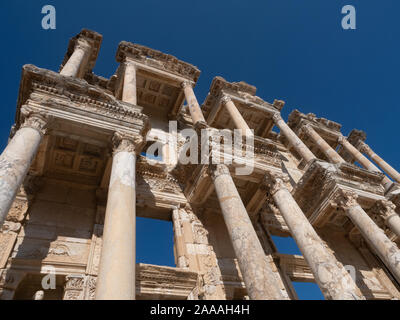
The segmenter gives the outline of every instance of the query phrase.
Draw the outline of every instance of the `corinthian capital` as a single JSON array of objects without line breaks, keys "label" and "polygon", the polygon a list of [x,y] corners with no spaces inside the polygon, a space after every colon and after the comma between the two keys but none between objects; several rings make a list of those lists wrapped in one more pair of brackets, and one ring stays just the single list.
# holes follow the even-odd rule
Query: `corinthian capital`
[{"label": "corinthian capital", "polygon": [[78,39],[75,45],[75,50],[77,49],[81,49],[86,52],[90,52],[92,48],[91,44],[87,41],[83,39]]},{"label": "corinthian capital", "polygon": [[304,125],[301,128],[301,129],[305,134],[310,135],[312,134],[314,130],[310,124],[308,123]]},{"label": "corinthian capital", "polygon": [[280,174],[268,172],[264,177],[263,180],[262,184],[266,186],[269,192],[272,196],[277,192],[283,189],[287,189],[286,183],[290,180],[286,174]]},{"label": "corinthian capital", "polygon": [[126,133],[116,132],[113,137],[112,139],[113,147],[113,151],[114,153],[123,152],[130,152],[135,153],[139,152],[142,146],[143,146],[144,140],[142,136],[138,135],[133,136],[125,134]]},{"label": "corinthian capital", "polygon": [[342,145],[345,143],[346,139],[347,138],[342,135],[339,135],[338,139],[338,143]]},{"label": "corinthian capital", "polygon": [[281,116],[281,114],[276,112],[276,113],[273,114],[272,118],[274,122],[275,123],[276,123],[281,120],[283,120]]},{"label": "corinthian capital", "polygon": [[370,147],[365,143],[362,141],[360,141],[360,151],[363,153],[367,154],[367,155],[372,153],[372,151]]},{"label": "corinthian capital", "polygon": [[50,117],[44,113],[32,109],[27,106],[22,106],[21,110],[21,114],[22,122],[21,128],[31,128],[36,130],[42,135],[46,134],[46,129],[49,123],[50,119]]},{"label": "corinthian capital", "polygon": [[214,180],[216,178],[221,175],[230,175],[230,172],[228,167],[224,164],[210,164],[209,169],[211,178]]},{"label": "corinthian capital", "polygon": [[191,86],[192,87],[191,83],[188,81],[183,81],[181,84],[181,88],[183,88],[183,89],[187,87],[187,86]]},{"label": "corinthian capital", "polygon": [[224,104],[225,104],[231,101],[231,98],[225,95],[221,98],[221,103]]},{"label": "corinthian capital", "polygon": [[333,201],[332,200],[332,204],[344,210],[354,207],[359,205],[357,201],[358,195],[354,192],[340,189],[336,194]]},{"label": "corinthian capital", "polygon": [[373,213],[377,214],[383,218],[385,220],[386,220],[394,215],[398,215],[395,211],[396,207],[393,202],[392,202],[388,200],[378,200],[371,209]]}]

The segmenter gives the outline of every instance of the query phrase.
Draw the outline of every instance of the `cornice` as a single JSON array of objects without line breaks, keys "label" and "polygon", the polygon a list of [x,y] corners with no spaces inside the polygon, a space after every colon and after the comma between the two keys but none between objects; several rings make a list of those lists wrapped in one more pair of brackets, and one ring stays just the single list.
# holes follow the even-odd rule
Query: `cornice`
[{"label": "cornice", "polygon": [[144,64],[161,70],[169,72],[187,79],[196,83],[200,74],[200,70],[196,67],[186,62],[182,61],[171,55],[160,52],[162,51],[155,50],[145,46],[125,41],[121,41],[116,54],[116,61],[120,63],[124,63],[127,57],[142,64]]}]

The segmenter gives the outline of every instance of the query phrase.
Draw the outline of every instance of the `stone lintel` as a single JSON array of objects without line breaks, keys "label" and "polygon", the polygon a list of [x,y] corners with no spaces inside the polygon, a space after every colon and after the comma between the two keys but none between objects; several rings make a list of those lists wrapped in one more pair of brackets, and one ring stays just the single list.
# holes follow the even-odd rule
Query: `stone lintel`
[{"label": "stone lintel", "polygon": [[136,288],[137,286],[137,298],[142,299],[178,299],[182,300],[186,299],[193,290],[198,284],[198,273],[186,270],[170,267],[145,264],[140,263],[136,265],[137,273]]},{"label": "stone lintel", "polygon": [[121,41],[116,54],[116,61],[120,63],[124,62],[126,58],[136,61],[139,64],[145,65],[164,71],[180,76],[192,82],[196,83],[200,74],[200,70],[196,67],[186,62],[180,60],[173,56],[145,46],[125,41]]},{"label": "stone lintel", "polygon": [[87,29],[83,29],[79,34],[70,39],[68,47],[67,52],[61,65],[59,70],[61,70],[67,62],[73,53],[75,49],[75,47],[79,40],[84,40],[91,45],[91,54],[88,61],[87,70],[85,73],[91,73],[96,63],[97,58],[99,53],[102,41],[102,35],[96,32]]},{"label": "stone lintel", "polygon": [[303,256],[299,255],[285,254],[279,253],[275,253],[274,258],[279,260],[279,263],[281,267],[286,273],[292,281],[305,282],[314,282],[314,276],[310,268],[305,260]]}]

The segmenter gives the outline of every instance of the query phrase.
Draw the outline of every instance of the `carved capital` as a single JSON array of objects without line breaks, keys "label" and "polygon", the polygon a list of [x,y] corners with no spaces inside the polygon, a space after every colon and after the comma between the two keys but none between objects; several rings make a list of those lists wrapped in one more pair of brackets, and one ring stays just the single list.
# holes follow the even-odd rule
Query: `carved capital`
[{"label": "carved capital", "polygon": [[127,67],[132,67],[136,69],[136,64],[133,62],[129,60],[125,59],[123,63],[123,64],[126,70]]},{"label": "carved capital", "polygon": [[365,143],[362,141],[358,142],[360,143],[360,150],[361,152],[366,154],[368,155],[372,153],[373,153],[371,148]]},{"label": "carved capital", "polygon": [[86,53],[90,53],[90,52],[92,48],[91,44],[87,41],[83,39],[78,39],[75,45],[75,50],[80,49],[86,52]]},{"label": "carved capital", "polygon": [[307,135],[312,135],[314,131],[314,130],[311,125],[307,123],[308,124],[303,125],[301,128],[302,131]]},{"label": "carved capital", "polygon": [[38,112],[26,106],[22,106],[20,113],[21,111],[22,123],[21,128],[31,128],[37,130],[43,136],[46,132],[47,127],[49,124],[50,120],[49,116],[42,112]]},{"label": "carved capital", "polygon": [[113,150],[114,154],[120,152],[130,152],[135,153],[139,152],[141,148],[143,145],[144,141],[143,137],[139,135],[133,136],[128,135],[120,132],[116,132],[113,137],[112,140],[113,146]]},{"label": "carved capital", "polygon": [[274,196],[273,195],[280,190],[284,189],[288,189],[287,188],[286,184],[289,180],[288,176],[284,174],[280,174],[268,172],[264,177],[262,183],[267,189],[270,195]]},{"label": "carved capital", "polygon": [[357,201],[358,195],[354,192],[340,189],[336,194],[333,201],[332,200],[332,205],[339,207],[344,210],[346,210],[359,205]]},{"label": "carved capital", "polygon": [[276,112],[276,113],[273,114],[272,119],[274,122],[275,123],[276,123],[281,120],[283,120],[281,116],[281,114]]},{"label": "carved capital", "polygon": [[225,95],[221,98],[221,103],[224,104],[228,103],[228,102],[232,101],[231,98]]},{"label": "carved capital", "polygon": [[345,137],[341,135],[339,135],[338,139],[338,143],[342,145],[346,142],[346,137]]},{"label": "carved capital", "polygon": [[383,218],[385,220],[386,220],[394,215],[398,215],[395,211],[396,207],[394,203],[388,200],[378,200],[371,209],[373,213],[377,214]]},{"label": "carved capital", "polygon": [[181,84],[181,88],[183,89],[187,87],[187,86],[191,86],[192,87],[191,83],[188,81],[183,81]]},{"label": "carved capital", "polygon": [[210,175],[213,180],[217,178],[218,176],[223,175],[230,175],[230,173],[229,169],[226,165],[222,164],[211,164],[209,167]]}]

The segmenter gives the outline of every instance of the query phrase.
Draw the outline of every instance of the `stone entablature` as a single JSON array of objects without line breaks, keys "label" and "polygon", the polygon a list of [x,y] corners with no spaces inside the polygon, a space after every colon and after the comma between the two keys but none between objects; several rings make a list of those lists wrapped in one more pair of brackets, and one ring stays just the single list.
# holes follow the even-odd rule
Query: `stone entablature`
[{"label": "stone entablature", "polygon": [[209,125],[219,128],[233,128],[237,122],[231,124],[229,121],[231,110],[224,108],[224,99],[229,98],[233,103],[232,108],[237,108],[241,116],[238,113],[237,117],[243,117],[249,128],[254,130],[256,135],[263,137],[267,137],[273,125],[271,119],[274,113],[279,111],[283,108],[284,102],[275,102],[271,104],[254,95],[257,88],[244,82],[229,82],[221,77],[215,77],[211,85],[209,93],[202,106],[202,110]]},{"label": "stone entablature", "polygon": [[45,112],[47,116],[58,118],[66,118],[77,123],[82,123],[96,127],[107,128],[111,132],[122,129],[135,134],[144,133],[149,129],[148,122],[148,117],[142,113],[139,107],[135,108],[116,99],[111,95],[106,93],[97,87],[89,84],[85,80],[62,76],[57,73],[47,70],[38,68],[32,65],[24,65],[23,72],[18,103],[16,122],[18,127],[20,123],[19,111],[22,105],[27,105],[34,110]]},{"label": "stone entablature", "polygon": [[141,64],[174,74],[180,77],[182,77],[194,83],[196,83],[200,75],[200,70],[196,67],[190,64],[180,60],[173,56],[150,48],[142,45],[136,44],[130,42],[122,41],[119,45],[116,55],[116,61],[122,63],[128,58],[138,62]]}]

